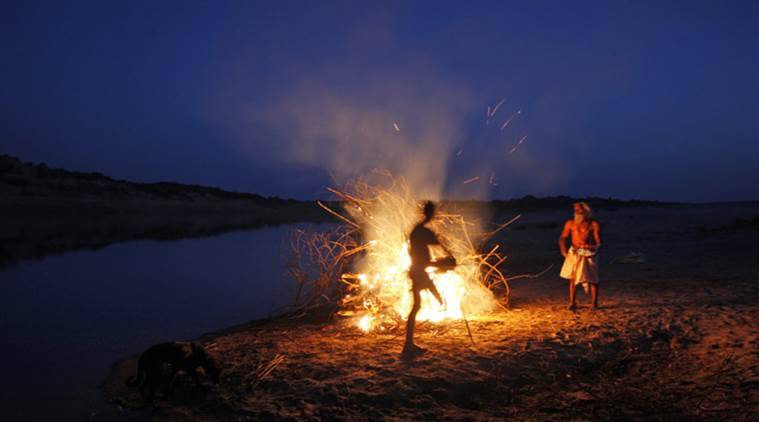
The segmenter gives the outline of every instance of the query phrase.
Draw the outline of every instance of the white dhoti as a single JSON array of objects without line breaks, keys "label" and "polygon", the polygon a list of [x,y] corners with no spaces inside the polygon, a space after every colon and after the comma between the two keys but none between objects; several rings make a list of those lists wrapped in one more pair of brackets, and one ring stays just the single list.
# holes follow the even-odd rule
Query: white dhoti
[{"label": "white dhoti", "polygon": [[585,291],[588,292],[589,284],[599,284],[598,266],[596,257],[596,253],[587,249],[577,249],[572,246],[568,252],[560,272],[560,277],[574,281],[575,285],[582,284]]}]

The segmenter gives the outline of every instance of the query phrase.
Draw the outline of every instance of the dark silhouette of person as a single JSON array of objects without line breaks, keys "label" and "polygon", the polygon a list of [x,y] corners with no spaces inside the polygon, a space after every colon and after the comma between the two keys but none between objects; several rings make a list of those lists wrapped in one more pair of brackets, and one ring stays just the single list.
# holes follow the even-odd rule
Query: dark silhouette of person
[{"label": "dark silhouette of person", "polygon": [[406,339],[403,351],[404,355],[421,354],[426,350],[415,345],[413,339],[416,316],[421,306],[420,291],[427,288],[442,306],[443,300],[425,268],[436,265],[431,259],[429,245],[440,245],[450,257],[447,262],[453,261],[455,266],[455,261],[452,254],[440,242],[435,233],[426,226],[432,219],[435,213],[435,204],[429,201],[425,203],[423,211],[424,219],[415,226],[409,236],[411,265],[409,271],[409,276],[412,282],[413,304],[407,320]]}]

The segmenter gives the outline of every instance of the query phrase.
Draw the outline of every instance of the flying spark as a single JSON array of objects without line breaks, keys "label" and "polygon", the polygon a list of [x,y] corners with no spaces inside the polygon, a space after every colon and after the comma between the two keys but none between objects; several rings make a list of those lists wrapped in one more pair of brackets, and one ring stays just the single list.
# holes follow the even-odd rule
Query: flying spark
[{"label": "flying spark", "polygon": [[503,98],[492,110],[490,113],[490,117],[496,116],[495,115],[501,105],[505,102],[505,98]]},{"label": "flying spark", "polygon": [[521,110],[518,111],[510,116],[503,124],[501,127],[501,130],[504,130],[508,125],[517,115],[521,114]]},{"label": "flying spark", "polygon": [[477,181],[481,178],[478,176],[474,176],[476,177],[473,177],[464,181],[463,184],[469,184]]},{"label": "flying spark", "polygon": [[400,129],[397,123],[395,122],[394,121],[393,125],[396,131],[399,132],[400,130]]},{"label": "flying spark", "polygon": [[519,140],[515,146],[511,149],[510,154],[513,154],[520,145],[526,140],[527,136],[528,135],[525,135]]}]

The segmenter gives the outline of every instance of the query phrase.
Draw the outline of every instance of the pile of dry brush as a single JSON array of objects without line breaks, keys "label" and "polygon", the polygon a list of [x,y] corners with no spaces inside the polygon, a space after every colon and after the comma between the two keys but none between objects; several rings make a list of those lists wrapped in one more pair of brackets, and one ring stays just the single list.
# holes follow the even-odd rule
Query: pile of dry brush
[{"label": "pile of dry brush", "polygon": [[[422,202],[414,198],[406,181],[383,172],[387,182],[382,184],[371,184],[362,180],[350,182],[342,190],[328,189],[343,206],[339,211],[319,202],[320,206],[339,220],[339,225],[327,230],[294,230],[291,237],[292,259],[289,268],[290,274],[299,285],[295,301],[295,315],[305,315],[317,309],[337,310],[361,306],[368,293],[361,288],[354,271],[356,261],[372,248],[382,248],[381,244],[365,241],[366,233],[376,233],[391,230],[400,231],[394,235],[407,236],[404,230],[417,222],[421,215]],[[507,258],[499,252],[499,245],[490,243],[492,237],[518,219],[519,215],[487,232],[474,232],[479,225],[467,220],[447,204],[443,203],[431,226],[448,249],[453,252],[459,264],[477,265],[478,271],[478,280],[493,293],[502,307],[508,307],[510,295],[509,280],[526,276],[506,277],[500,268]]]}]

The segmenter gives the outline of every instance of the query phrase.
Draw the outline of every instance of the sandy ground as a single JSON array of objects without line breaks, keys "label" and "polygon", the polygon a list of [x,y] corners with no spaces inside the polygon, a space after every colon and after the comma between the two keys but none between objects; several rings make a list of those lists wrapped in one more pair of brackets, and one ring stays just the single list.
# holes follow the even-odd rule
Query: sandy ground
[{"label": "sandy ground", "polygon": [[[756,226],[733,225],[735,213],[750,213],[756,210],[687,214],[686,210],[653,211],[602,214],[607,221],[605,254],[602,260],[601,310],[587,308],[587,296],[579,294],[580,309],[576,312],[566,310],[566,283],[558,278],[558,266],[538,279],[513,281],[513,308],[469,321],[475,343],[471,344],[463,321],[444,324],[421,323],[417,342],[430,350],[416,360],[401,359],[402,331],[365,335],[338,319],[323,323],[281,320],[253,323],[201,338],[225,368],[220,386],[199,389],[185,381],[156,409],[147,408],[136,392],[123,386],[124,379],[135,372],[134,358],[118,362],[103,387],[107,398],[120,408],[122,420],[375,419],[470,419],[515,418],[522,420],[670,420],[693,419],[757,420],[759,412],[759,270]],[[557,228],[542,221],[556,221],[557,215],[545,215],[523,222],[526,228],[504,233],[513,251],[512,272],[541,268],[550,263],[560,263],[555,246]],[[624,264],[615,259],[634,251],[643,253],[646,262]],[[264,377],[256,376],[274,362],[273,369]]]}]

